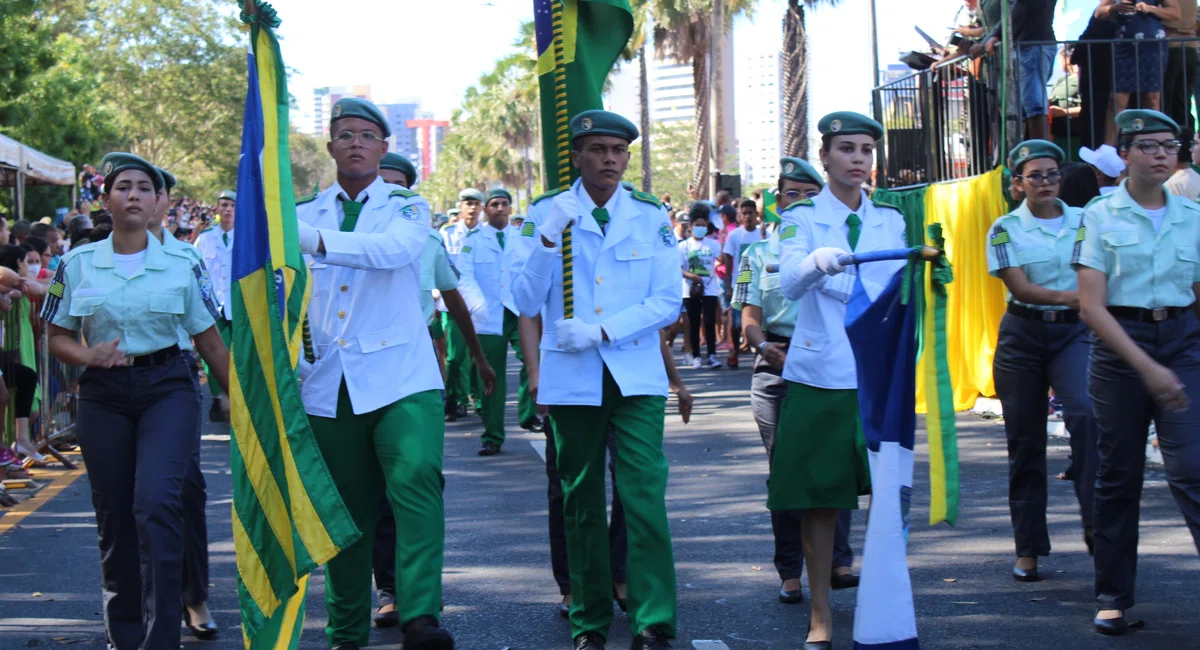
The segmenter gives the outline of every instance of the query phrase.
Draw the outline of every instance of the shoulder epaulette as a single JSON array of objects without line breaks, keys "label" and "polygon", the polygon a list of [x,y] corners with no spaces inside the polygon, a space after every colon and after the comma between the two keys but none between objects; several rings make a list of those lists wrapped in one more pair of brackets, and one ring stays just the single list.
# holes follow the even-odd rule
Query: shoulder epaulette
[{"label": "shoulder epaulette", "polygon": [[888,203],[872,198],[871,201],[874,206],[880,208],[886,208],[895,210],[898,212],[902,212],[899,207],[893,204]]},{"label": "shoulder epaulette", "polygon": [[481,231],[477,228],[472,230],[471,230],[467,233],[466,237],[470,237],[479,233]]},{"label": "shoulder epaulette", "polygon": [[302,198],[301,198],[296,201],[297,206],[312,202],[320,195],[318,193],[314,193]]},{"label": "shoulder epaulette", "polygon": [[1107,195],[1100,195],[1090,200],[1084,208],[1085,210],[1098,202],[1105,201],[1114,194],[1111,193]]},{"label": "shoulder epaulette", "polygon": [[564,192],[568,188],[559,188],[547,192],[534,198],[531,205],[535,205],[539,202],[547,198],[550,198]]},{"label": "shoulder epaulette", "polygon": [[663,207],[663,202],[651,194],[636,190],[631,192],[631,196],[636,200],[653,205],[657,208]]},{"label": "shoulder epaulette", "polygon": [[789,205],[787,209],[790,209],[795,206],[800,206],[815,207],[815,204],[811,198],[806,197],[795,202]]},{"label": "shoulder epaulette", "polygon": [[390,192],[389,198],[394,197],[410,198],[414,197],[419,196],[417,193],[410,190],[401,188],[402,189],[397,189]]}]

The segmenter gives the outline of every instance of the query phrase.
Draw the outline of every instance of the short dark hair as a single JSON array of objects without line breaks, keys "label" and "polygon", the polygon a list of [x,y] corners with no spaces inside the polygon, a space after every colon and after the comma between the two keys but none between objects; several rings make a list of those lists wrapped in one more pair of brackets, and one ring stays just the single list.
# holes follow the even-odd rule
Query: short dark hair
[{"label": "short dark hair", "polygon": [[23,260],[27,253],[22,247],[14,244],[0,246],[0,267],[4,267],[14,271],[19,271],[19,261]]},{"label": "short dark hair", "polygon": [[26,240],[24,247],[30,250],[36,251],[40,255],[46,253],[49,247],[49,245],[47,241],[35,235]]},{"label": "short dark hair", "polygon": [[14,222],[11,226],[11,230],[14,235],[22,233],[32,233],[32,224],[28,220],[22,219]]},{"label": "short dark hair", "polygon": [[688,218],[689,222],[699,218],[703,218],[706,222],[710,220],[710,213],[712,210],[712,205],[704,201],[696,201],[690,208],[688,212]]},{"label": "short dark hair", "polygon": [[1059,194],[1059,199],[1071,207],[1083,208],[1093,199],[1101,194],[1098,181],[1091,167],[1087,164],[1075,162],[1067,162],[1060,170],[1062,177]]},{"label": "short dark hair", "polygon": [[830,150],[830,146],[832,139],[838,134],[832,133],[822,134],[821,140],[822,144],[822,150],[828,151]]},{"label": "short dark hair", "polygon": [[32,225],[31,232],[33,237],[37,237],[48,241],[47,233],[53,227],[48,224],[39,222]]},{"label": "short dark hair", "polygon": [[740,203],[739,208],[748,208],[757,211],[757,203],[752,199],[748,198],[744,198]]}]

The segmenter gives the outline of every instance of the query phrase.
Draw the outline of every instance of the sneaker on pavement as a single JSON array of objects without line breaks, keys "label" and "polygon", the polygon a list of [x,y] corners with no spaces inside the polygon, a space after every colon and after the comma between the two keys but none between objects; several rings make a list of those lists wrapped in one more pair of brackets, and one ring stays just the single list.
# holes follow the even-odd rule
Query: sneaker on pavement
[{"label": "sneaker on pavement", "polygon": [[694,357],[689,353],[685,353],[684,357],[683,366],[685,367],[689,367],[693,365],[695,357]]},{"label": "sneaker on pavement", "polygon": [[700,357],[693,357],[691,364],[692,369],[698,369],[702,368],[703,363]]},{"label": "sneaker on pavement", "polygon": [[718,369],[722,367],[722,364],[715,355],[709,355],[707,363],[707,367],[710,369]]}]

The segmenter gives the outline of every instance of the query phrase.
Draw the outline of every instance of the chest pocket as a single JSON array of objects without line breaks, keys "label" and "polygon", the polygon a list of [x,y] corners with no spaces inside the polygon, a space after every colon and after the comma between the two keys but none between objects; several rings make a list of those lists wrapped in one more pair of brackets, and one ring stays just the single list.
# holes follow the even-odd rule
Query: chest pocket
[{"label": "chest pocket", "polygon": [[106,300],[107,296],[101,295],[77,296],[72,295],[68,312],[70,316],[81,317],[92,316]]},{"label": "chest pocket", "polygon": [[482,278],[494,279],[499,278],[500,270],[501,254],[497,251],[482,246],[472,251],[473,256],[473,263],[476,276]]},{"label": "chest pocket", "polygon": [[650,262],[655,252],[653,240],[635,241],[631,239],[616,244],[613,249],[616,262],[614,275],[614,280],[625,286],[638,287],[649,287],[651,268]]},{"label": "chest pocket", "polygon": [[184,313],[184,297],[182,292],[156,292],[149,294],[149,303],[150,311],[157,313],[175,314],[180,315]]},{"label": "chest pocket", "polygon": [[1140,239],[1139,234],[1136,230],[1116,230],[1102,233],[1100,235],[1105,255],[1105,259],[1108,273],[1111,276],[1120,274],[1123,261],[1132,262],[1131,256],[1137,252],[1137,245]]},{"label": "chest pocket", "polygon": [[1058,278],[1058,266],[1053,249],[1046,247],[1031,247],[1016,250],[1017,263],[1022,267],[1031,283],[1038,285],[1043,285]]},{"label": "chest pocket", "polygon": [[1179,289],[1185,293],[1190,292],[1191,286],[1196,280],[1196,267],[1200,259],[1200,255],[1195,246],[1179,246],[1176,252],[1177,263],[1172,272]]},{"label": "chest pocket", "polygon": [[776,273],[764,273],[760,278],[759,287],[761,292],[765,294],[778,291],[781,286],[780,274]]}]

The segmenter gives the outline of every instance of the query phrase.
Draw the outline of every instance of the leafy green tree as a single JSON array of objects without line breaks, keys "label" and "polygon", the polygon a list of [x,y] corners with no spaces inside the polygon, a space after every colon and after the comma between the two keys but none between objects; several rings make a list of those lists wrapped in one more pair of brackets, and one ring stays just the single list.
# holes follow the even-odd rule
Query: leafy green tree
[{"label": "leafy green tree", "polygon": [[[670,194],[676,207],[682,207],[688,196],[686,189],[691,180],[693,166],[691,157],[694,141],[695,125],[690,121],[659,123],[654,124],[653,146],[651,152],[652,173],[655,193],[660,197],[665,193]],[[624,176],[625,181],[637,184],[637,179],[644,178],[641,151],[642,144],[638,142],[631,147],[631,160]]]},{"label": "leafy green tree", "polygon": [[289,135],[289,150],[292,166],[292,172],[295,196],[299,198],[311,195],[315,188],[326,189],[336,182],[336,166],[329,154],[325,145],[326,141],[323,137],[301,133],[293,129]]}]

